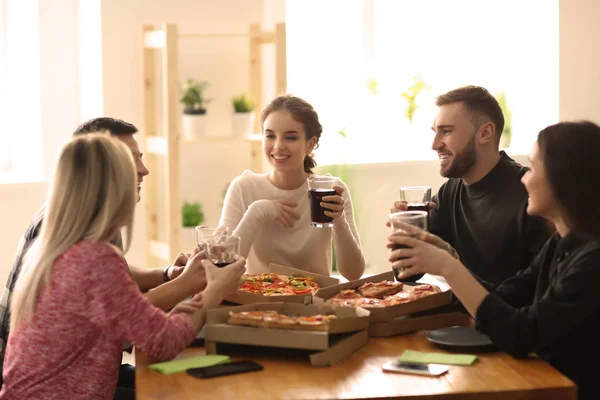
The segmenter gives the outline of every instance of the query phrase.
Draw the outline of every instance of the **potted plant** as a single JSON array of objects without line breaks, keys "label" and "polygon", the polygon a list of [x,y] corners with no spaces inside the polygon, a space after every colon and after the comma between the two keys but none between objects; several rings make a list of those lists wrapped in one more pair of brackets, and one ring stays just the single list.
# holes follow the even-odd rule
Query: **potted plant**
[{"label": "potted plant", "polygon": [[184,85],[182,85],[182,96],[179,101],[184,105],[183,115],[183,123],[184,135],[186,139],[191,140],[197,139],[204,135],[205,131],[206,110],[205,106],[210,100],[203,97],[203,93],[209,83],[205,81],[197,81],[193,79],[188,79]]},{"label": "potted plant", "polygon": [[401,93],[401,97],[406,101],[406,107],[404,112],[404,116],[408,119],[410,125],[412,125],[414,116],[419,106],[417,104],[416,100],[423,90],[431,89],[427,83],[426,83],[420,75],[413,77],[413,83],[406,91]]},{"label": "potted plant", "polygon": [[182,208],[182,246],[185,248],[191,248],[196,246],[196,236],[195,227],[201,225],[205,222],[205,216],[203,210],[202,204],[197,202],[190,203],[188,202],[184,202]]},{"label": "potted plant", "polygon": [[233,136],[238,137],[248,137],[252,132],[255,116],[253,110],[254,110],[254,106],[253,102],[249,96],[245,94],[241,94],[243,95],[232,97],[232,104],[234,109],[234,113],[232,118]]}]

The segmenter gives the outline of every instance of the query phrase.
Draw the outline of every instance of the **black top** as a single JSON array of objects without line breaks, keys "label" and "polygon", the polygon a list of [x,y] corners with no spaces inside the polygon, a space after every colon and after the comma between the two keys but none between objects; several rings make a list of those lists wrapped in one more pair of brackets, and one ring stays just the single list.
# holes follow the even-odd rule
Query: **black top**
[{"label": "black top", "polygon": [[0,387],[3,383],[3,379],[2,375],[3,369],[3,362],[8,339],[10,323],[10,303],[17,279],[20,274],[25,255],[35,239],[39,234],[44,214],[44,209],[41,209],[35,216],[27,228],[21,240],[11,268],[4,292],[0,304]]},{"label": "black top", "polygon": [[480,279],[494,284],[498,284],[528,266],[549,236],[548,226],[542,218],[528,216],[526,212],[528,197],[525,187],[520,181],[527,169],[502,152],[498,163],[484,178],[468,186],[460,178],[452,178],[443,184],[433,200],[439,208],[430,212],[429,223],[429,231],[439,236],[449,243],[457,250],[464,265]]},{"label": "black top", "polygon": [[477,311],[475,328],[490,337],[498,348],[518,357],[526,356],[530,352],[536,353],[579,385],[579,399],[600,399],[600,385],[596,384],[600,376],[600,289],[600,239],[592,239],[570,234],[563,239],[556,233],[545,245],[541,252],[527,269],[502,283],[485,298]]}]

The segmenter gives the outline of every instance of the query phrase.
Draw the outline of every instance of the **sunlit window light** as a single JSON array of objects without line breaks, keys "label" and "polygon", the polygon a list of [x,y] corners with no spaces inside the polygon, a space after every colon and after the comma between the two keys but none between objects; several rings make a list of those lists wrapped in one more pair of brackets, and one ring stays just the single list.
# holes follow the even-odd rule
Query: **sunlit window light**
[{"label": "sunlit window light", "polygon": [[[540,129],[558,121],[558,0],[505,0],[501,1],[457,0],[450,2],[442,0],[409,1],[405,0],[289,0],[285,3],[288,40],[288,92],[306,98],[318,111],[325,129],[316,157],[320,165],[332,163],[371,163],[435,158],[435,153],[430,149],[432,137],[431,125],[435,111],[434,98],[450,89],[469,84],[484,86],[496,95],[504,95],[511,114],[512,135],[508,148],[509,154],[527,154]],[[405,116],[409,103],[402,95],[411,99],[411,86],[423,84],[423,88],[413,102],[416,107],[410,114],[413,123]]]}]

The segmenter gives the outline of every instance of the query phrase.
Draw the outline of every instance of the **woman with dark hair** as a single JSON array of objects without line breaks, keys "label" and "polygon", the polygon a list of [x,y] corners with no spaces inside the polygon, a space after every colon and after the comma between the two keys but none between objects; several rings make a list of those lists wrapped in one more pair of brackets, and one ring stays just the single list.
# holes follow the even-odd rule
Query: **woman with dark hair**
[{"label": "woman with dark hair", "polygon": [[556,231],[529,267],[496,287],[480,282],[457,260],[446,251],[431,244],[436,242],[433,235],[422,232],[420,240],[397,234],[390,236],[389,247],[401,244],[411,248],[396,250],[393,258],[407,257],[394,263],[393,268],[404,268],[403,276],[409,276],[418,273],[429,273],[443,276],[474,319],[476,329],[490,337],[498,348],[517,357],[523,357],[533,351],[578,384],[580,399],[600,399],[600,387],[596,382],[600,373],[600,366],[594,361],[600,357],[600,289],[600,209],[593,204],[600,170],[598,151],[600,147],[600,127],[590,122],[565,122],[550,126],[541,131],[530,156],[531,170],[521,178],[529,194],[528,214],[544,217],[554,225]]},{"label": "woman with dark hair", "polygon": [[283,95],[274,99],[262,112],[261,119],[263,130],[262,148],[267,161],[273,169],[270,173],[258,174],[248,171],[235,178],[228,188],[220,221],[220,225],[228,228],[241,237],[241,255],[247,258],[247,269],[249,273],[266,273],[271,262],[329,276],[332,266],[332,239],[334,243],[338,271],[349,280],[358,279],[364,271],[365,262],[354,220],[351,197],[345,184],[340,179],[334,188],[337,194],[323,197],[322,207],[329,209],[324,213],[333,219],[333,229],[319,229],[311,227],[307,180],[316,164],[311,152],[317,147],[323,129],[314,108],[303,99],[289,95]]}]

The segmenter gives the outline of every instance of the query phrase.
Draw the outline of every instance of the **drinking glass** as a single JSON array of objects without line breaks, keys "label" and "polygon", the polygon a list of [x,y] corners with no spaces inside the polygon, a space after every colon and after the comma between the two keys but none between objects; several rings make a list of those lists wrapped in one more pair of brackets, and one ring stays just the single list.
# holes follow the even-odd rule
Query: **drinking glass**
[{"label": "drinking glass", "polygon": [[234,235],[222,235],[218,236],[213,236],[204,240],[203,242],[203,246],[206,251],[207,259],[213,263],[216,266],[220,268],[224,267],[236,261],[238,257],[240,249],[241,238]]},{"label": "drinking glass", "polygon": [[320,205],[323,197],[335,195],[338,193],[333,188],[338,179],[331,176],[321,176],[313,175],[308,178],[308,195],[310,200],[311,212],[311,224],[318,228],[328,228],[333,227],[333,218],[326,216],[324,212],[329,210],[324,208]]},{"label": "drinking glass", "polygon": [[212,238],[216,236],[220,236],[229,234],[229,228],[221,226],[215,228],[211,228],[204,226],[197,226],[195,229],[196,233],[196,237],[197,243],[199,250],[206,250],[202,245],[205,240]]},{"label": "drinking glass", "polygon": [[[428,213],[425,211],[403,211],[390,214],[389,215],[392,231],[396,233],[400,232],[408,236],[419,238],[422,231],[427,231],[428,225]],[[415,275],[413,276],[401,280],[403,281],[415,281],[421,278],[423,275]],[[397,277],[399,273],[403,272],[404,268],[394,268],[394,275],[398,281]],[[402,248],[409,248],[409,246],[403,245],[397,245],[392,249],[394,250]]]},{"label": "drinking glass", "polygon": [[429,211],[429,203],[431,200],[431,186],[404,186],[400,188],[400,199],[407,202],[408,206],[407,211]]}]

